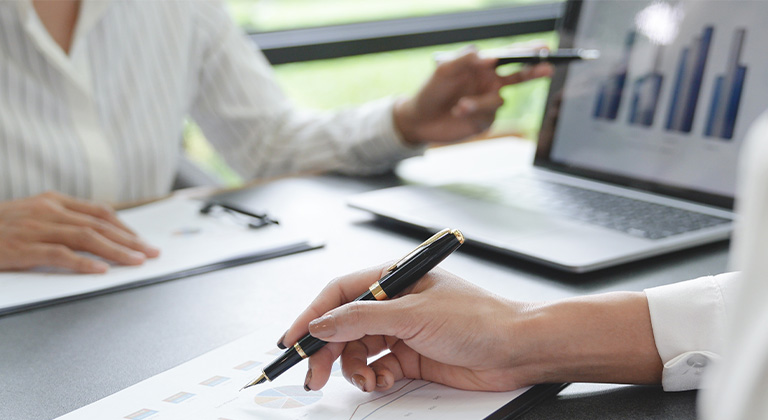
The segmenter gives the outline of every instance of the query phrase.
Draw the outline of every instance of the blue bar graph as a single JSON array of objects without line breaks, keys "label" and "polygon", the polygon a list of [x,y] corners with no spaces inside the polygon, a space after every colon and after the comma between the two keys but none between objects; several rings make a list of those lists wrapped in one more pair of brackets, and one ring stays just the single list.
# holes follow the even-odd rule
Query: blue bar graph
[{"label": "blue bar graph", "polygon": [[656,54],[651,72],[637,79],[633,85],[633,91],[630,103],[630,110],[628,120],[630,124],[639,125],[649,127],[653,125],[664,78],[659,69],[663,49],[660,45],[657,49]]},{"label": "blue bar graph", "polygon": [[677,69],[675,81],[673,88],[672,98],[667,116],[666,127],[669,131],[691,132],[698,101],[705,68],[715,27],[709,26],[704,28],[702,35],[695,38],[693,43],[682,51]]},{"label": "blue bar graph", "polygon": [[720,75],[716,77],[714,89],[709,109],[707,123],[705,129],[705,135],[709,137],[716,137],[724,139],[732,139],[747,70],[740,62],[742,48],[746,35],[746,30],[740,29],[735,31],[725,74]]},{"label": "blue bar graph", "polygon": [[632,48],[635,42],[636,32],[630,32],[625,40],[624,49],[622,58],[617,64],[611,76],[600,84],[596,97],[595,105],[593,111],[593,118],[598,119],[614,120],[617,118],[620,104],[622,99],[624,88],[626,83],[627,75]]}]

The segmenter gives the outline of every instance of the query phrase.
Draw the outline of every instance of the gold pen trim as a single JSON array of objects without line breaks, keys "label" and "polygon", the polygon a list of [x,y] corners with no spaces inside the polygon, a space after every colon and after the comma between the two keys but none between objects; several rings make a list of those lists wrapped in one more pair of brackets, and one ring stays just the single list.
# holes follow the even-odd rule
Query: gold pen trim
[{"label": "gold pen trim", "polygon": [[262,372],[262,373],[259,377],[252,381],[247,384],[240,389],[240,391],[262,383],[265,381],[270,381],[271,383],[271,379],[265,374],[267,373]]},{"label": "gold pen trim", "polygon": [[309,358],[308,357],[304,351],[299,344],[300,343],[296,343],[293,347],[301,357],[303,359]]},{"label": "gold pen trim", "polygon": [[[399,264],[408,259],[415,253],[428,246],[437,240],[441,237],[449,233],[453,233],[454,232],[447,228],[438,232],[429,238],[417,247],[412,251],[396,262],[390,266],[387,270],[391,272],[397,268]],[[457,230],[454,231],[458,232]]]},{"label": "gold pen trim", "polygon": [[385,300],[389,298],[385,291],[383,289],[378,281],[377,281],[369,287],[369,289],[372,293],[375,299],[380,301],[381,300]]}]

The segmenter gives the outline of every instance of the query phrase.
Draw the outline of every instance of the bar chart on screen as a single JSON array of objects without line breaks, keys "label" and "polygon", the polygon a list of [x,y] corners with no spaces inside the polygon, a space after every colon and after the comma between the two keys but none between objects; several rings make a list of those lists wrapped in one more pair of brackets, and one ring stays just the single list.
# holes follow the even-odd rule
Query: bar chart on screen
[{"label": "bar chart on screen", "polygon": [[624,93],[632,49],[635,43],[636,36],[636,32],[632,31],[627,35],[625,39],[623,52],[620,60],[614,63],[614,68],[611,75],[599,84],[595,105],[594,106],[593,117],[597,119],[615,120],[618,115],[619,109]]},{"label": "bar chart on screen", "polygon": [[733,135],[747,72],[747,68],[741,64],[740,60],[747,31],[743,29],[737,29],[734,33],[728,61],[726,64],[725,73],[716,76],[715,86],[710,104],[705,131],[706,136],[732,139]]},{"label": "bar chart on screen", "polygon": [[559,165],[635,179],[686,191],[698,191],[725,197],[733,197],[740,149],[752,123],[766,110],[768,91],[768,63],[762,40],[768,39],[768,27],[764,24],[768,11],[768,2],[758,1],[682,0],[645,0],[631,1],[592,0],[584,2],[579,14],[578,29],[565,47],[600,49],[600,59],[572,63],[553,79],[556,91],[551,92],[548,112],[557,125],[552,136],[551,159]]},{"label": "bar chart on screen", "polygon": [[[678,49],[674,74],[664,75],[661,70],[666,50],[673,49],[663,45],[652,45],[654,51],[652,60],[632,59],[632,49],[638,34],[634,31],[627,33],[621,58],[614,66],[614,71],[598,85],[593,113],[593,118],[613,121],[618,119],[621,105],[626,102],[628,124],[649,127],[653,126],[658,114],[664,114],[664,129],[671,132],[691,133],[697,116],[705,120],[702,136],[729,141],[733,138],[748,69],[741,60],[748,31],[743,28],[733,29],[727,61],[714,62],[710,59],[710,50],[715,36],[726,37],[726,33],[719,33],[713,24],[705,27],[688,42]],[[711,80],[710,87],[705,86],[705,72],[718,72]],[[662,94],[668,94],[666,111],[659,109]],[[702,95],[705,89],[710,92],[709,100]],[[636,69],[643,66],[649,67],[645,72]],[[629,70],[631,66],[635,69],[632,75]]]},{"label": "bar chart on screen", "polygon": [[666,130],[685,132],[691,132],[694,118],[698,103],[705,69],[714,32],[714,27],[708,26],[698,35],[694,39],[691,44],[684,47],[680,53],[675,81],[673,85],[672,96],[667,116],[666,125]]}]

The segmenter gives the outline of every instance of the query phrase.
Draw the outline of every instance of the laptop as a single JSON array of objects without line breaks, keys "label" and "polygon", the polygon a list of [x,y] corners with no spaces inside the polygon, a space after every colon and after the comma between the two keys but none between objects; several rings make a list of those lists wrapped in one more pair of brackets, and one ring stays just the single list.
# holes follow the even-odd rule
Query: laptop
[{"label": "laptop", "polygon": [[461,229],[470,243],[572,272],[585,272],[729,238],[734,223],[733,208],[739,150],[751,124],[768,105],[768,83],[762,75],[768,74],[768,64],[762,46],[768,34],[763,18],[768,15],[768,2],[742,1],[639,1],[587,0],[567,2],[559,30],[561,48],[585,48],[601,50],[600,59],[558,66],[553,77],[533,164],[515,175],[441,185],[408,185],[351,196],[348,204],[383,218],[434,231],[449,227]]}]

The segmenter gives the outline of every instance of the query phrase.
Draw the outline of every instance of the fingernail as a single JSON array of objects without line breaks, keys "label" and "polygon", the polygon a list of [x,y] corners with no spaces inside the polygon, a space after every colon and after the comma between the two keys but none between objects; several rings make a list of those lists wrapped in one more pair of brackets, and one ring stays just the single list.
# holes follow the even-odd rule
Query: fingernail
[{"label": "fingernail", "polygon": [[90,268],[90,269],[95,272],[106,272],[109,268],[110,266],[106,263],[102,261],[93,260],[89,262]]},{"label": "fingernail", "polygon": [[146,255],[142,253],[133,251],[129,251],[128,254],[131,261],[136,262],[144,262],[146,259]]},{"label": "fingernail", "polygon": [[312,377],[312,371],[313,370],[309,369],[305,378],[304,385],[304,387],[305,391],[309,392],[313,390],[309,387],[309,383]]},{"label": "fingernail", "polygon": [[352,375],[351,379],[354,385],[361,390],[361,391],[366,392],[365,387],[365,378],[361,375],[357,374],[353,374],[355,375]]},{"label": "fingernail", "polygon": [[383,388],[386,387],[387,383],[386,378],[384,375],[377,375],[376,379],[376,383],[377,387]]},{"label": "fingernail", "polygon": [[277,343],[277,347],[281,349],[286,349],[287,347],[283,342],[287,333],[287,332],[280,337]]},{"label": "fingernail", "polygon": [[334,335],[336,331],[335,321],[332,315],[327,315],[320,318],[313,320],[309,325],[309,331],[311,335],[317,338],[326,338]]}]

